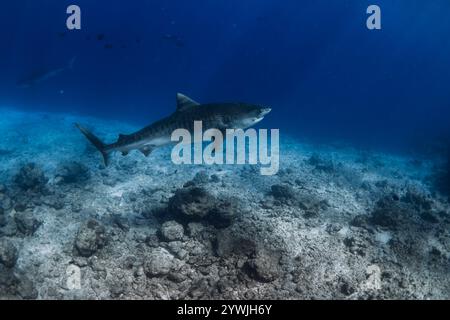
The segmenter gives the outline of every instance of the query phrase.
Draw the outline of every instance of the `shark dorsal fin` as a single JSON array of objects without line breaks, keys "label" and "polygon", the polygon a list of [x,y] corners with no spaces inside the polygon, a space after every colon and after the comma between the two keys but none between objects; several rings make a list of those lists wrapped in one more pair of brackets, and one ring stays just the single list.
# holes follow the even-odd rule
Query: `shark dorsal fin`
[{"label": "shark dorsal fin", "polygon": [[177,96],[177,111],[183,111],[196,106],[199,106],[200,104],[188,97],[180,93],[178,93]]}]

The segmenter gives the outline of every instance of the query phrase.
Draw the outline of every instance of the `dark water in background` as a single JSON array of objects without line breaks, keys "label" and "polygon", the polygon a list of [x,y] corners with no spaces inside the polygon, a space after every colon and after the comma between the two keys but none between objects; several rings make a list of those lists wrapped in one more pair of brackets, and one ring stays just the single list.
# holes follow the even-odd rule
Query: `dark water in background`
[{"label": "dark water in background", "polygon": [[[243,101],[273,106],[274,111],[260,126],[279,129],[297,136],[330,140],[344,137],[355,142],[374,143],[385,146],[414,141],[434,141],[437,136],[447,135],[450,127],[450,1],[446,0],[334,0],[198,0],[194,1],[178,0],[89,1],[85,0],[19,0],[0,3],[0,106],[13,106],[21,109],[76,113],[131,121],[143,126],[172,112],[175,107],[175,92],[182,92],[201,102]],[[73,69],[31,88],[17,88],[16,82],[36,69],[63,67],[76,55],[77,59]],[[65,29],[66,9],[69,4],[78,4],[82,10],[82,31],[69,31]],[[366,8],[371,4],[381,5],[383,30],[379,31],[366,30]],[[103,40],[98,39],[99,34],[105,35]]]}]

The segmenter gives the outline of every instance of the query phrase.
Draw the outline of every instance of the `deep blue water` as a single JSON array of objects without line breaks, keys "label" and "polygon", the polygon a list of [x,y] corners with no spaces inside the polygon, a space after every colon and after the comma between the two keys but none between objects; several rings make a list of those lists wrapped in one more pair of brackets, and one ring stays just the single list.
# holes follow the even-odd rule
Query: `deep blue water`
[{"label": "deep blue water", "polygon": [[[125,120],[145,125],[172,112],[175,107],[175,92],[182,92],[201,102],[243,101],[273,106],[274,111],[260,126],[280,129],[295,136],[331,140],[344,137],[358,142],[385,145],[415,141],[430,141],[449,132],[450,124],[450,2],[446,0],[220,0],[135,0],[131,1],[53,0],[19,0],[0,3],[0,106],[13,106],[21,109],[76,113]],[[17,80],[37,69],[54,69],[67,65],[72,57],[76,57],[74,68],[30,88],[18,88]],[[65,26],[66,9],[69,4],[78,4],[82,11],[82,31],[68,31]],[[366,8],[372,3],[382,8],[382,31],[369,31],[366,27]]]}]

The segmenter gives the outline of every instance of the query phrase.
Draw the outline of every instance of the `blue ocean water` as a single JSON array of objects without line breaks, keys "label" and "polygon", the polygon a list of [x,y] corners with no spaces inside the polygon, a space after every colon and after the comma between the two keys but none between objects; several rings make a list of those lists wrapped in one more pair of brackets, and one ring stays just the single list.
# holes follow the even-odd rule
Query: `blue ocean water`
[{"label": "blue ocean water", "polygon": [[[450,0],[102,0],[17,0],[0,2],[0,299],[235,299],[450,299]],[[257,128],[279,129],[280,144],[271,132],[269,163],[262,161],[261,135],[247,144],[257,150],[259,163],[236,164],[177,163],[167,143],[174,126],[189,126],[197,115],[210,123],[247,127],[258,121]],[[67,30],[68,5],[81,7],[81,30]],[[377,5],[381,10],[381,30],[368,30],[368,6]],[[137,135],[132,133],[175,112],[177,93],[182,93],[205,105],[198,106],[184,96],[178,96],[180,112]],[[244,105],[226,105],[222,102],[248,102]],[[245,109],[247,117],[233,119]],[[273,166],[274,170],[265,176],[263,170]]]},{"label": "blue ocean water", "polygon": [[[360,143],[382,146],[431,140],[448,135],[450,118],[450,3],[446,0],[425,1],[285,0],[234,0],[222,1],[200,0],[194,2],[177,0],[94,1],[29,1],[19,0],[1,4],[0,17],[0,105],[21,109],[74,113],[128,121],[141,125],[146,125],[172,112],[175,107],[175,92],[182,92],[201,102],[243,101],[272,106],[274,110],[261,126],[275,128],[298,137],[329,140],[345,138]],[[39,70],[51,70],[66,66],[75,57],[74,67],[29,88],[17,87],[17,81]],[[71,4],[79,5],[82,11],[82,29],[70,31],[66,28],[66,8]],[[366,29],[366,8],[373,3],[382,9],[382,30]]]}]

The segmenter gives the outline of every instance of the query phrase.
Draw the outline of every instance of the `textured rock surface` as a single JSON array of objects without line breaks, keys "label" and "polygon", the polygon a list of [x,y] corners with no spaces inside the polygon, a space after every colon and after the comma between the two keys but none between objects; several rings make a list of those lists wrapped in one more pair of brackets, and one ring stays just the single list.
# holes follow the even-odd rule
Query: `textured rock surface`
[{"label": "textured rock surface", "polygon": [[0,239],[0,263],[4,265],[5,267],[10,268],[14,267],[16,263],[18,257],[18,253],[16,248],[13,243],[9,240],[5,239]]},{"label": "textured rock surface", "polygon": [[177,190],[175,194],[169,201],[169,210],[185,219],[200,219],[206,217],[214,207],[216,203],[215,197],[210,194],[205,188],[201,187],[188,187]]},{"label": "textured rock surface", "polygon": [[[428,160],[417,166],[414,158],[392,156],[337,147],[301,144],[284,136],[281,144],[282,164],[277,176],[261,176],[258,168],[250,166],[175,166],[170,161],[170,149],[157,149],[148,159],[137,152],[125,157],[114,155],[108,168],[102,167],[100,156],[73,127],[73,122],[81,122],[96,128],[106,142],[117,138],[107,132],[132,132],[136,128],[86,119],[49,115],[43,127],[41,117],[26,113],[16,117],[27,120],[33,130],[21,132],[0,129],[4,141],[15,141],[24,137],[33,137],[34,144],[26,144],[26,152],[15,151],[14,156],[3,156],[0,167],[0,298],[15,299],[337,299],[448,299],[450,295],[449,261],[450,257],[450,211],[448,198],[432,185],[436,165]],[[77,174],[86,171],[77,165],[64,169],[65,165],[74,161],[88,169],[89,177],[78,179]],[[22,166],[32,158],[36,165]],[[10,120],[9,128],[20,124]]]},{"label": "textured rock surface", "polygon": [[84,182],[88,180],[90,176],[89,168],[83,164],[78,162],[70,161],[60,164],[56,170],[55,181],[57,183],[73,183]]},{"label": "textured rock surface", "polygon": [[45,187],[46,183],[47,183],[48,179],[44,174],[43,170],[35,163],[29,163],[20,169],[18,173],[14,176],[14,181],[18,187],[24,190],[39,190]]},{"label": "textured rock surface", "polygon": [[184,230],[183,226],[175,221],[167,221],[161,226],[160,233],[163,240],[168,241],[170,241],[183,240]]},{"label": "textured rock surface", "polygon": [[88,257],[94,254],[106,244],[107,239],[106,230],[98,221],[94,220],[89,220],[79,229],[76,237],[74,246],[77,252],[82,256]]},{"label": "textured rock surface", "polygon": [[34,214],[32,212],[26,211],[24,212],[19,212],[15,214],[14,218],[18,231],[24,234],[25,235],[33,235],[37,229],[38,229],[42,222],[35,218]]},{"label": "textured rock surface", "polygon": [[153,250],[152,249],[151,253],[146,256],[144,264],[144,270],[147,276],[151,277],[160,276],[164,276],[168,274],[172,271],[175,266],[175,260],[174,262],[175,257],[166,250],[162,248],[157,248]]}]

